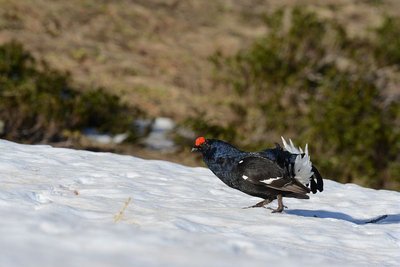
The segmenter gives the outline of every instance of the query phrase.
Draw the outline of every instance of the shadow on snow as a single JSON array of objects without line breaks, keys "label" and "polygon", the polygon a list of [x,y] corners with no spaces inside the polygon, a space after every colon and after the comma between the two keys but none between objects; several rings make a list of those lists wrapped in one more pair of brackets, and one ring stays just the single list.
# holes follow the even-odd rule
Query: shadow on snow
[{"label": "shadow on snow", "polygon": [[368,219],[357,219],[347,214],[341,212],[337,212],[322,210],[309,210],[296,209],[292,210],[285,210],[285,213],[288,214],[306,217],[321,218],[329,218],[346,221],[359,225],[367,224],[371,223],[382,224],[391,224],[400,223],[400,214],[388,214],[382,215]]}]

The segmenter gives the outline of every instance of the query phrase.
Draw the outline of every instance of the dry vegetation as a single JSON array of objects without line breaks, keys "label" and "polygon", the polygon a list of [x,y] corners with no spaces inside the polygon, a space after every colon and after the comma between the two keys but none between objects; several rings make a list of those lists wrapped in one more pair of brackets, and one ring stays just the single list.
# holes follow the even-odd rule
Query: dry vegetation
[{"label": "dry vegetation", "polygon": [[47,0],[0,0],[0,43],[13,39],[19,40],[38,58],[44,59],[57,69],[69,71],[76,82],[92,87],[104,87],[121,95],[131,103],[136,104],[155,116],[169,116],[179,121],[183,115],[196,109],[213,113],[215,120],[224,119],[226,110],[222,104],[227,101],[225,92],[213,91],[212,68],[208,59],[217,49],[227,54],[232,54],[242,47],[246,46],[267,31],[261,16],[283,6],[292,6],[299,4],[305,4],[325,17],[335,17],[347,23],[349,34],[367,34],[367,30],[380,22],[382,13],[396,14],[400,9],[400,1],[367,0],[309,1],[268,1],[218,0],[214,1],[188,0],[99,1],[92,0],[51,1]]}]

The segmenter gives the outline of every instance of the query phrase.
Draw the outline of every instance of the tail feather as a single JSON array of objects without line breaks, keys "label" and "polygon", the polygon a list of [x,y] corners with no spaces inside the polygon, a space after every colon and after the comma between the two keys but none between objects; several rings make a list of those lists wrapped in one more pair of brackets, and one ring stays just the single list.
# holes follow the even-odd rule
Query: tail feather
[{"label": "tail feather", "polygon": [[[289,142],[290,144],[287,143],[285,139],[281,136],[282,142],[284,146],[285,150],[293,154],[303,154],[303,150],[300,148],[302,147],[296,148],[291,139],[289,139]],[[307,151],[308,153],[308,148]]]},{"label": "tail feather", "polygon": [[310,180],[310,187],[313,194],[317,193],[317,185],[314,179],[312,177]]},{"label": "tail feather", "polygon": [[313,175],[312,168],[312,164],[308,155],[304,154],[302,155],[298,154],[295,160],[294,166],[295,170],[295,178],[300,182],[305,185],[309,183],[310,177],[314,176]]},{"label": "tail feather", "polygon": [[322,177],[317,169],[312,164],[309,154],[308,147],[307,143],[303,151],[302,147],[297,148],[294,144],[290,138],[289,143],[282,137],[281,137],[285,150],[293,154],[298,154],[295,160],[294,169],[295,167],[294,174],[296,179],[300,182],[305,185],[309,184],[311,190],[314,194],[318,191],[323,192],[323,181]]},{"label": "tail feather", "polygon": [[323,179],[319,172],[315,166],[312,166],[313,176],[311,177],[310,184],[311,191],[315,194],[317,191],[322,192],[323,190]]}]

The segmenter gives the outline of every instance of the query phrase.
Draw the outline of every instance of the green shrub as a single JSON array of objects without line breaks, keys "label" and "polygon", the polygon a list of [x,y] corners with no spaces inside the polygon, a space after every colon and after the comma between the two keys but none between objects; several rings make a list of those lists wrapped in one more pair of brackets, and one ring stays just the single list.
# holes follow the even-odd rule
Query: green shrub
[{"label": "green shrub", "polygon": [[395,64],[400,66],[400,18],[386,17],[383,23],[376,31],[377,32],[376,45],[374,50],[377,60],[380,65],[390,65]]},{"label": "green shrub", "polygon": [[345,182],[357,181],[376,188],[383,188],[389,180],[400,178],[389,170],[390,165],[399,165],[398,157],[400,134],[399,128],[394,123],[398,115],[394,112],[399,110],[399,102],[386,102],[374,79],[365,75],[354,76],[353,74],[343,73],[329,79],[321,85],[319,99],[311,104],[311,108],[308,115],[310,127],[308,129],[309,139],[319,141],[315,144],[322,155],[317,158],[317,162],[332,175]]},{"label": "green shrub", "polygon": [[25,51],[21,44],[13,41],[0,46],[0,118],[5,125],[2,137],[9,139],[27,142],[56,141],[64,139],[63,132],[68,131],[79,131],[84,128],[91,127],[96,128],[100,131],[111,133],[133,131],[132,122],[135,117],[141,114],[140,110],[122,104],[119,97],[110,94],[101,89],[80,90],[72,85],[69,75],[52,69],[44,63],[38,64],[29,52]]},{"label": "green shrub", "polygon": [[220,124],[211,123],[207,120],[204,113],[201,113],[196,116],[189,118],[184,121],[183,125],[192,129],[200,136],[205,136],[210,138],[214,138],[221,139],[228,141],[232,141],[236,139],[237,135],[237,131],[235,129],[235,125],[231,124],[227,126],[218,125]]}]

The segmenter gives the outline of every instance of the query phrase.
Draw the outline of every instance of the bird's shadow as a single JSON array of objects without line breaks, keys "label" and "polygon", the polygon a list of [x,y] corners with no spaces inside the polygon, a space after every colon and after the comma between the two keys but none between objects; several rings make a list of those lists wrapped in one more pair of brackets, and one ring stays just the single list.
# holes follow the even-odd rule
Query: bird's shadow
[{"label": "bird's shadow", "polygon": [[341,212],[337,212],[322,210],[312,210],[294,209],[292,210],[285,210],[285,213],[288,214],[306,217],[319,218],[328,218],[346,221],[359,225],[370,224],[370,223],[379,224],[393,224],[400,223],[400,214],[386,214],[378,216],[368,219],[358,219],[351,216],[347,214]]}]

